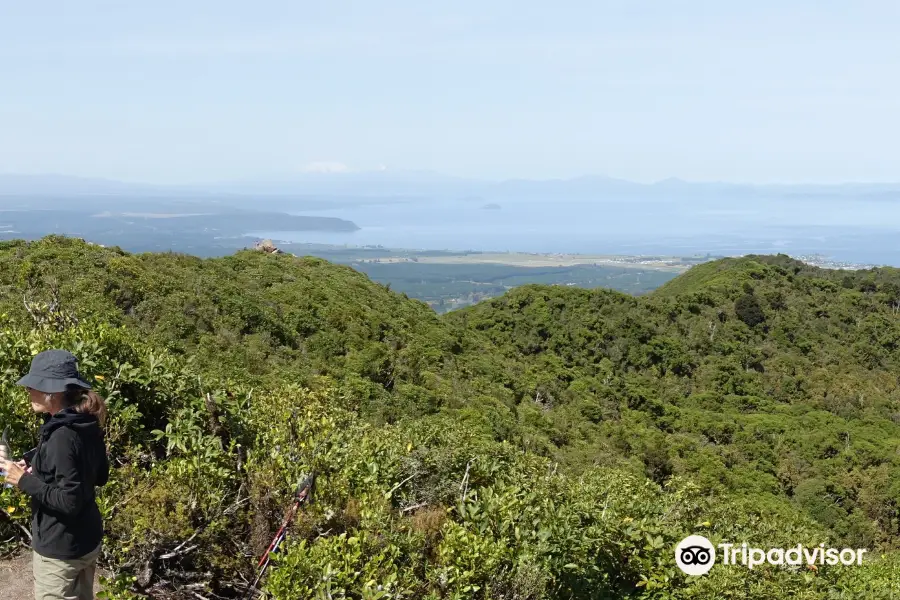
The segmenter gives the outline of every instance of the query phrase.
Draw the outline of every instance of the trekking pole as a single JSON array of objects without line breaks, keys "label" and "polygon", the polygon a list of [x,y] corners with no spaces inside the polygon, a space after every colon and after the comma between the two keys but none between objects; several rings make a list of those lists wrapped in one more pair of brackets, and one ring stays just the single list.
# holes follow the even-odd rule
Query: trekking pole
[{"label": "trekking pole", "polygon": [[259,571],[255,579],[242,600],[247,600],[252,597],[259,583],[270,565],[272,553],[277,551],[286,536],[288,528],[302,504],[311,502],[315,484],[316,474],[314,470],[310,475],[300,482],[295,492],[293,501],[281,524],[280,528],[259,561],[257,567]]}]

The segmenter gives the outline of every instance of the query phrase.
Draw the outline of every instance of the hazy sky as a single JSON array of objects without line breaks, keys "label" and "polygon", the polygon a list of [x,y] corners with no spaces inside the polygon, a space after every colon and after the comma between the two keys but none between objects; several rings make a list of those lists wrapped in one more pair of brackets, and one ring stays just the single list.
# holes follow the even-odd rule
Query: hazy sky
[{"label": "hazy sky", "polygon": [[539,178],[602,174],[645,181],[666,178],[770,181],[900,180],[900,3],[895,0],[708,0],[562,0],[348,1],[258,0],[46,1],[0,0],[0,172],[51,172],[161,182],[220,180],[298,171],[315,162],[358,169],[429,169],[462,176]]}]

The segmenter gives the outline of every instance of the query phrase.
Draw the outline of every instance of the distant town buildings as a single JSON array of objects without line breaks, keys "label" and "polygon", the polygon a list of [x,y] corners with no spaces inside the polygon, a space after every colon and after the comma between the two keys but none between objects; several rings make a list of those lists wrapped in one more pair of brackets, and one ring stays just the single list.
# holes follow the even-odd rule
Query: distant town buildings
[{"label": "distant town buildings", "polygon": [[838,261],[822,255],[816,254],[808,255],[794,256],[794,258],[812,266],[829,269],[842,270],[863,270],[876,268],[877,265],[869,264]]}]

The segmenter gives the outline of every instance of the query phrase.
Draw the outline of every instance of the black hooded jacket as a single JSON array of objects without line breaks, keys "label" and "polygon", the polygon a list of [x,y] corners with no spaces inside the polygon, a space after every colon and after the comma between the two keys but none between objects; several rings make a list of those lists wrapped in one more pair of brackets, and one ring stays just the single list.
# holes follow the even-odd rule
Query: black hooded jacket
[{"label": "black hooded jacket", "polygon": [[48,558],[63,559],[79,558],[94,550],[101,542],[103,535],[102,519],[95,497],[95,486],[102,486],[108,481],[109,469],[102,429],[94,415],[76,412],[71,407],[55,413],[41,426],[37,450],[31,463],[33,473],[22,475],[18,487],[31,497],[33,548],[37,553]]}]

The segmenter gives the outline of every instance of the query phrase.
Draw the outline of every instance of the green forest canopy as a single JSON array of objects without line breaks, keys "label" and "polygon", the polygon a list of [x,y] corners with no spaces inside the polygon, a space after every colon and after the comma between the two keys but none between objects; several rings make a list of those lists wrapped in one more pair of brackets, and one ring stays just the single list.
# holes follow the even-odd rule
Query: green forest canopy
[{"label": "green forest canopy", "polygon": [[[72,348],[109,402],[113,416],[107,434],[116,470],[101,499],[109,537],[103,561],[119,576],[109,586],[112,598],[191,585],[222,597],[240,595],[298,477],[314,466],[320,473],[318,500],[292,530],[291,542],[266,584],[275,598],[660,598],[887,597],[894,587],[898,537],[898,342],[900,338],[900,270],[839,272],[816,269],[782,256],[727,259],[697,266],[652,294],[638,298],[612,291],[526,285],[488,302],[442,316],[351,269],[316,259],[244,251],[225,258],[201,259],[175,254],[132,254],[58,236],[0,245],[0,291],[3,419],[13,425],[14,447],[31,447],[36,429],[23,393],[12,384],[36,352],[52,345]],[[868,548],[878,558],[861,567],[821,567],[820,571],[715,567],[708,577],[688,578],[675,568],[672,549],[690,533],[773,546],[806,543]],[[4,490],[12,511],[6,527],[29,518],[22,496]]]}]

